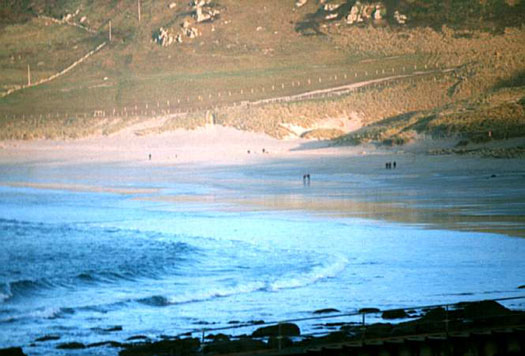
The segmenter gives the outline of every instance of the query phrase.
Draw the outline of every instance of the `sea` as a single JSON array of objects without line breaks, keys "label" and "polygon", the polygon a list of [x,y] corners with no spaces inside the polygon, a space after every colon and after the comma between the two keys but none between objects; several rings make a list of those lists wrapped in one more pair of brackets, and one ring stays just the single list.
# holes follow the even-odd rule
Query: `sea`
[{"label": "sea", "polygon": [[[342,313],[350,313],[365,307],[387,309],[519,296],[525,294],[518,286],[525,284],[525,242],[523,238],[489,232],[460,231],[431,225],[341,215],[327,209],[301,209],[301,204],[314,203],[340,192],[362,189],[370,191],[388,186],[388,180],[373,180],[357,174],[313,175],[310,185],[303,184],[301,171],[285,165],[274,165],[270,174],[263,166],[253,170],[237,167],[201,168],[181,165],[165,166],[118,164],[51,164],[28,163],[0,165],[0,348],[21,346],[28,355],[118,355],[118,348],[102,347],[66,352],[55,347],[66,342],[94,343],[112,340],[125,343],[129,337],[140,336],[152,339],[192,332],[198,337],[198,330],[312,317],[318,309],[335,308]],[[316,331],[316,321],[297,323],[305,334]],[[510,308],[525,309],[525,301],[507,301]],[[251,333],[253,328],[220,331],[226,333]],[[45,336],[55,336],[58,340],[36,341]],[[524,195],[525,187],[509,184]]]}]

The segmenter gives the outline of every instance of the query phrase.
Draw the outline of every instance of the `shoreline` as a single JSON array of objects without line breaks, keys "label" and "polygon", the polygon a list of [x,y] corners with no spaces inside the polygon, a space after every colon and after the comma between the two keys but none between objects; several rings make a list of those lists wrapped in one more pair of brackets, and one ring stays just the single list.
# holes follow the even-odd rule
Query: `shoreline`
[{"label": "shoreline", "polygon": [[[152,122],[131,127],[111,136],[100,136],[72,141],[5,142],[0,150],[0,166],[63,167],[62,175],[38,176],[36,181],[7,181],[0,184],[15,187],[136,195],[135,199],[174,204],[181,202],[193,202],[197,204],[224,203],[223,210],[251,211],[256,210],[305,212],[327,216],[363,218],[412,225],[455,230],[497,233],[513,236],[525,237],[525,218],[522,213],[525,209],[525,192],[523,160],[519,158],[507,159],[483,158],[468,156],[434,156],[421,153],[431,147],[444,142],[424,141],[393,149],[380,149],[373,146],[339,147],[328,147],[326,142],[300,140],[277,140],[265,135],[239,131],[232,128],[209,126],[192,131],[180,130],[159,135],[137,136],[133,132]],[[164,191],[171,183],[159,182],[159,186],[151,186],[119,176],[118,167],[144,169],[145,177],[159,170],[175,170],[181,174],[173,178],[173,183],[188,183],[212,186],[228,187],[232,194],[206,195],[193,193],[182,196]],[[105,174],[103,180],[85,181],[86,178],[68,172],[68,166],[73,172],[82,166],[94,178],[99,174]],[[311,186],[303,186],[302,176],[308,172],[313,177]],[[384,163],[398,161],[397,169],[385,169]],[[235,182],[231,175],[240,175]],[[448,190],[440,189],[444,183]]]}]

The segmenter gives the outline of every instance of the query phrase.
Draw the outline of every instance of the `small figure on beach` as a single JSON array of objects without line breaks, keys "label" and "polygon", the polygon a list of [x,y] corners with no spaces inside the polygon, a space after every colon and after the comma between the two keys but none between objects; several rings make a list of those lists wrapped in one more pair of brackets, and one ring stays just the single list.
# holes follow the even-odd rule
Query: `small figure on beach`
[{"label": "small figure on beach", "polygon": [[265,148],[262,148],[262,152],[263,154],[267,152],[266,151]]},{"label": "small figure on beach", "polygon": [[150,161],[152,156],[150,152],[149,157],[149,159]]},{"label": "small figure on beach", "polygon": [[394,161],[393,163],[393,167],[395,170],[396,166],[396,161]]},{"label": "small figure on beach", "polygon": [[391,169],[392,167],[392,162],[386,162],[385,164],[385,168],[387,169]]},{"label": "small figure on beach", "polygon": [[247,150],[247,154],[250,154],[250,150]]},{"label": "small figure on beach", "polygon": [[308,173],[303,175],[303,185],[310,185],[310,174]]}]

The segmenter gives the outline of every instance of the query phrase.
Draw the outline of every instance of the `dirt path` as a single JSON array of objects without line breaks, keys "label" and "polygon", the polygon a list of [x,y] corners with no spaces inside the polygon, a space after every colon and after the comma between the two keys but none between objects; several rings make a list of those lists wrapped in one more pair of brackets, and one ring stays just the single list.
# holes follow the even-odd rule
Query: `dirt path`
[{"label": "dirt path", "polygon": [[436,70],[420,72],[416,72],[405,75],[398,75],[365,81],[353,83],[335,87],[304,92],[304,93],[258,100],[249,102],[250,105],[260,105],[278,102],[288,102],[305,100],[314,98],[315,97],[331,96],[336,95],[343,95],[359,88],[371,85],[394,80],[410,78],[435,73],[441,74],[450,72],[455,70],[454,67],[442,70]]}]

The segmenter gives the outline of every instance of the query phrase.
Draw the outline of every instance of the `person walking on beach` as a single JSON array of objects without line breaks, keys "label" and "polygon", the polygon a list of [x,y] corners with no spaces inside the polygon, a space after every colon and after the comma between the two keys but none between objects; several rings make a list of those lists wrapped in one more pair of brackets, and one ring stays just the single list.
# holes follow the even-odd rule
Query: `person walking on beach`
[{"label": "person walking on beach", "polygon": [[304,174],[303,177],[303,185],[308,185],[309,187],[310,183],[310,174],[308,173],[309,174]]},{"label": "person walking on beach", "polygon": [[393,163],[393,167],[395,170],[396,166],[396,161],[394,161]]}]

